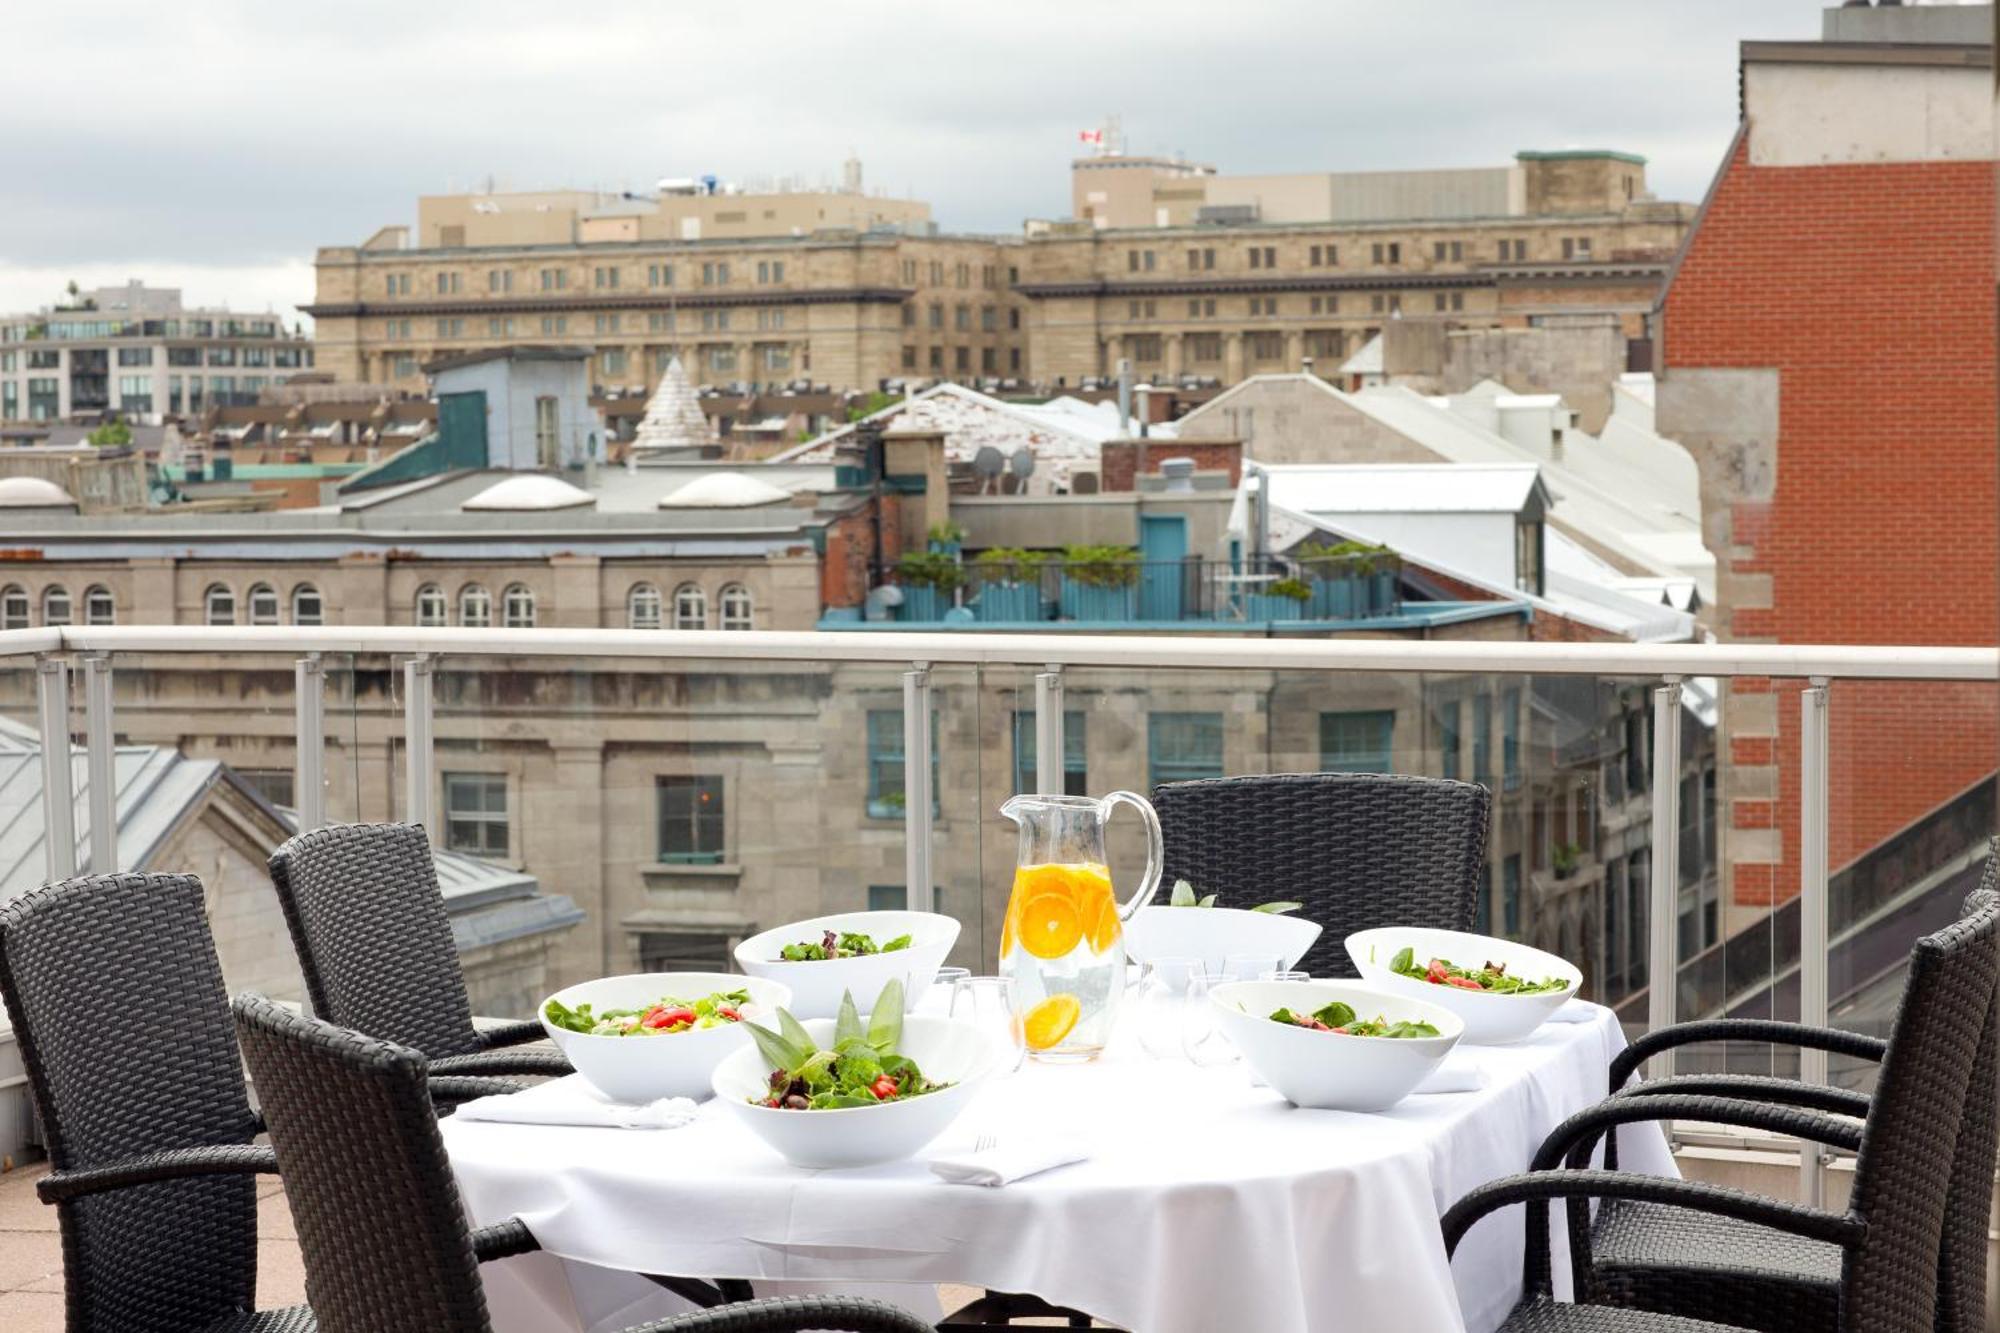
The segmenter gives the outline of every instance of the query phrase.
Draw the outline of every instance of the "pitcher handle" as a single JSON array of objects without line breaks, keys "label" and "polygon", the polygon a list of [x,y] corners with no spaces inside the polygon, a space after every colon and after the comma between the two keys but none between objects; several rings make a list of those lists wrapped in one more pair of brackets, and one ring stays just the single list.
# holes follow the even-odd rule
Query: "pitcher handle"
[{"label": "pitcher handle", "polygon": [[1163,843],[1161,829],[1155,809],[1147,798],[1131,791],[1118,790],[1103,798],[1107,821],[1112,807],[1122,803],[1133,806],[1139,813],[1146,827],[1148,843],[1146,868],[1140,887],[1127,902],[1119,907],[1119,919],[1126,922],[1141,908],[1149,904],[1155,896],[1163,870]]}]

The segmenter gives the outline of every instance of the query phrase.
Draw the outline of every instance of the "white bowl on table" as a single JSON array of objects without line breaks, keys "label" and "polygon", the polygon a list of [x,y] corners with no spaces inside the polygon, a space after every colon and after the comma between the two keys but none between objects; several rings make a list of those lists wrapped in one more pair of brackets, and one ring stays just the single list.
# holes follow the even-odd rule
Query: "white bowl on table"
[{"label": "white bowl on table", "polygon": [[[1366,982],[1392,994],[1429,1000],[1450,1010],[1465,1022],[1465,1042],[1480,1045],[1506,1044],[1527,1038],[1577,991],[1583,978],[1579,968],[1555,955],[1516,942],[1470,933],[1419,927],[1383,927],[1358,932],[1345,938],[1346,951]],[[1436,984],[1403,976],[1391,970],[1390,961],[1403,947],[1410,947],[1419,964],[1438,957],[1462,968],[1475,968],[1486,962],[1504,964],[1509,975],[1534,980],[1560,977],[1568,983],[1561,989],[1531,994],[1492,993]]]},{"label": "white bowl on table", "polygon": [[[836,1168],[866,1166],[910,1157],[946,1130],[975,1096],[999,1060],[996,1040],[971,1024],[914,1014],[906,1017],[899,1052],[914,1061],[927,1079],[952,1085],[924,1095],[871,1106],[809,1110],[774,1108],[758,1104],[768,1094],[772,1067],[753,1042],[718,1064],[712,1076],[712,1089],[721,1102],[788,1161],[804,1168]],[[834,1021],[808,1020],[803,1026],[821,1048],[833,1046]]]},{"label": "white bowl on table", "polygon": [[536,1010],[545,1031],[584,1079],[614,1101],[641,1104],[667,1097],[703,1098],[709,1094],[713,1070],[727,1056],[753,1043],[740,1023],[654,1036],[596,1036],[560,1028],[549,1021],[546,1007],[552,999],[571,1009],[588,1002],[595,1013],[648,1007],[666,996],[691,1002],[715,992],[746,990],[752,998],[742,1011],[746,1019],[774,1023],[776,1009],[790,1006],[792,992],[781,982],[723,973],[666,972],[623,975],[579,983],[547,997]]},{"label": "white bowl on table", "polygon": [[1251,954],[1280,957],[1283,970],[1291,970],[1314,944],[1321,932],[1320,924],[1298,916],[1219,907],[1207,908],[1151,905],[1141,909],[1125,926],[1126,948],[1140,962],[1169,957],[1201,957],[1210,981],[1222,979],[1228,955]]},{"label": "white bowl on table", "polygon": [[[1437,1068],[1464,1033],[1464,1024],[1454,1013],[1437,1005],[1396,996],[1354,981],[1238,981],[1216,986],[1209,994],[1222,1030],[1260,1079],[1295,1105],[1305,1108],[1369,1112],[1388,1109],[1407,1095]],[[1270,1014],[1281,1007],[1309,1014],[1338,999],[1352,1007],[1358,1020],[1427,1021],[1439,1029],[1438,1037],[1371,1037],[1318,1031],[1271,1020]]]},{"label": "white bowl on table", "polygon": [[[880,990],[893,978],[905,981],[906,1009],[926,994],[959,935],[960,922],[940,914],[905,911],[866,911],[827,915],[784,925],[743,940],[734,950],[735,962],[748,975],[781,982],[791,988],[794,1001],[786,1007],[800,1020],[836,1017],[843,992],[851,992],[862,1015],[869,1014]],[[893,952],[830,960],[785,961],[780,951],[789,944],[819,941],[827,931],[868,934],[878,946],[908,933],[913,939],[909,948]]]}]

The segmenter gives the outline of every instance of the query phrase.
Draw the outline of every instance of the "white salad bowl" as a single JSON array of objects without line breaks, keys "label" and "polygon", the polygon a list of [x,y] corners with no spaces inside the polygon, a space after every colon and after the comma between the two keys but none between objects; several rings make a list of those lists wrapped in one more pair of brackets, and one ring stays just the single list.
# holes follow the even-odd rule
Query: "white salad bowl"
[{"label": "white salad bowl", "polygon": [[[810,1110],[772,1108],[758,1103],[768,1095],[771,1066],[754,1042],[733,1053],[714,1069],[711,1085],[718,1099],[784,1158],[800,1167],[829,1168],[866,1166],[910,1157],[943,1132],[972,1101],[998,1060],[997,1041],[975,1026],[938,1017],[915,1015],[906,1017],[898,1052],[912,1060],[927,1079],[951,1085],[921,1096],[871,1106]],[[809,1020],[803,1026],[821,1048],[833,1046],[833,1020]]]},{"label": "white salad bowl", "polygon": [[1284,970],[1291,970],[1313,945],[1322,931],[1319,924],[1293,914],[1280,914],[1219,907],[1207,908],[1152,905],[1141,909],[1124,925],[1127,951],[1139,962],[1168,957],[1197,957],[1203,960],[1210,981],[1223,978],[1225,959],[1232,954],[1255,954],[1281,957]]},{"label": "white salad bowl", "polygon": [[639,1104],[676,1096],[699,1099],[709,1095],[711,1076],[720,1060],[754,1044],[740,1023],[654,1036],[596,1036],[568,1031],[549,1022],[546,1008],[552,999],[571,1009],[588,1002],[596,1013],[646,1007],[666,996],[691,1001],[719,991],[746,990],[752,999],[742,1010],[746,1019],[774,1024],[776,1009],[790,1006],[792,992],[781,982],[724,973],[666,972],[616,976],[575,984],[545,999],[536,1011],[546,1032],[583,1078],[614,1101]]},{"label": "white salad bowl", "polygon": [[[1464,1021],[1466,1042],[1479,1045],[1497,1045],[1523,1040],[1578,991],[1582,978],[1581,969],[1557,956],[1516,942],[1469,933],[1418,927],[1385,927],[1356,932],[1345,939],[1346,950],[1365,981],[1389,993],[1433,1002],[1450,1010]],[[1468,970],[1487,962],[1504,964],[1509,975],[1532,980],[1561,977],[1567,983],[1562,989],[1532,994],[1499,994],[1434,984],[1395,973],[1389,963],[1403,947],[1410,947],[1419,964],[1437,957]]]},{"label": "white salad bowl", "polygon": [[[1298,1107],[1368,1112],[1388,1109],[1408,1094],[1439,1065],[1464,1033],[1464,1023],[1442,1006],[1395,995],[1352,981],[1239,981],[1216,986],[1209,994],[1222,1030],[1259,1078]],[[1317,1031],[1272,1020],[1269,1015],[1280,1007],[1310,1013],[1337,999],[1351,1006],[1359,1019],[1427,1021],[1438,1028],[1440,1036],[1403,1038],[1369,1037]]]},{"label": "white salad bowl", "polygon": [[[893,978],[905,981],[906,1008],[913,1008],[934,982],[936,973],[958,938],[960,923],[940,914],[905,911],[864,911],[829,915],[787,924],[746,939],[733,950],[737,965],[748,975],[785,983],[794,994],[789,1009],[799,1020],[836,1017],[843,993],[851,992],[861,1014],[869,1014],[880,990]],[[781,950],[789,944],[818,941],[827,930],[868,934],[878,946],[908,933],[913,939],[908,949],[853,958],[797,962],[782,960]]]}]

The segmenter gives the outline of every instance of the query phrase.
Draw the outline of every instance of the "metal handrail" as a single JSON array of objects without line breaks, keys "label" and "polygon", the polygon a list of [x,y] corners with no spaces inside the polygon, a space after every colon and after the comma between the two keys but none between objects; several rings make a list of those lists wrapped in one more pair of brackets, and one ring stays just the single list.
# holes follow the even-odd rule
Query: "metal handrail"
[{"label": "metal handrail", "polygon": [[1224,638],[1160,635],[990,633],[883,633],[864,636],[812,631],[674,631],[558,628],[489,629],[338,626],[320,627],[72,626],[0,632],[0,658],[67,652],[128,652],[413,653],[504,656],[591,656],[666,659],[1013,665],[1028,667],[1162,667],[1380,672],[1407,671],[1688,678],[1693,676],[1909,680],[2000,681],[2000,647],[1500,642],[1484,641]]}]

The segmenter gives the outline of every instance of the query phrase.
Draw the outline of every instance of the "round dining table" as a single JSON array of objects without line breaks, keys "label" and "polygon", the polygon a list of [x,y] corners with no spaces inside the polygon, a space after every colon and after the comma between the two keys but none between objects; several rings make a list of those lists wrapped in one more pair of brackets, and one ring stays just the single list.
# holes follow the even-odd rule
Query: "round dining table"
[{"label": "round dining table", "polygon": [[[1519,1298],[1524,1229],[1522,1208],[1486,1218],[1447,1261],[1439,1215],[1475,1185],[1525,1169],[1536,1146],[1562,1119],[1604,1097],[1607,1065],[1626,1040],[1611,1011],[1574,1000],[1526,1040],[1509,1046],[1456,1048],[1436,1082],[1456,1090],[1415,1092],[1384,1113],[1297,1109],[1256,1079],[1241,1061],[1210,1067],[1149,1056],[1124,1025],[1102,1058],[1085,1066],[1035,1063],[989,1082],[950,1130],[911,1160],[852,1170],[794,1168],[713,1100],[678,1129],[621,1129],[444,1120],[441,1127],[468,1214],[478,1226],[518,1216],[537,1238],[543,1253],[485,1266],[490,1305],[502,1333],[554,1329],[606,1332],[686,1306],[637,1274],[750,1279],[763,1291],[870,1291],[936,1318],[938,1283],[1034,1294],[1136,1333],[1286,1332],[1488,1333]],[[1088,1158],[996,1187],[943,1182],[926,1162],[990,1136],[1010,1141],[1057,1135],[1083,1140]],[[1677,1173],[1659,1126],[1621,1129],[1621,1167],[1665,1176]],[[1563,1290],[1568,1263],[1558,1224],[1554,1264]]]}]

